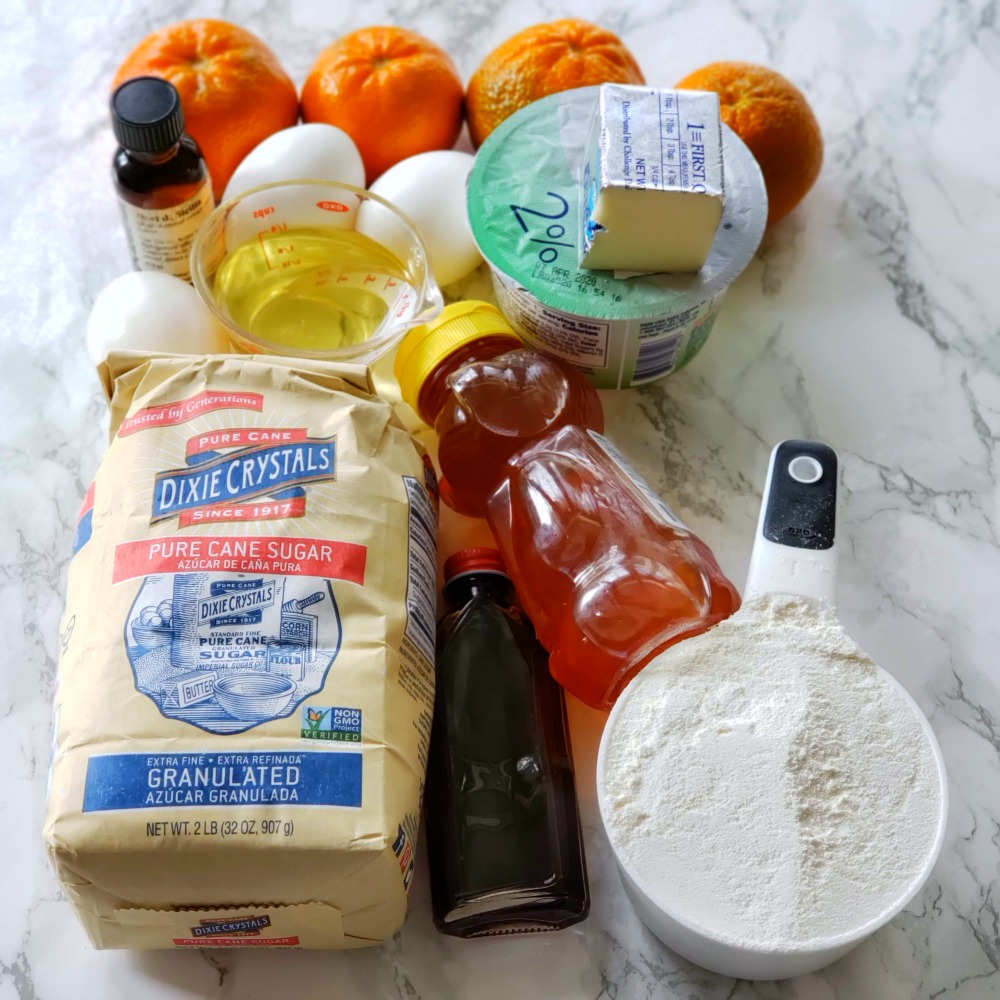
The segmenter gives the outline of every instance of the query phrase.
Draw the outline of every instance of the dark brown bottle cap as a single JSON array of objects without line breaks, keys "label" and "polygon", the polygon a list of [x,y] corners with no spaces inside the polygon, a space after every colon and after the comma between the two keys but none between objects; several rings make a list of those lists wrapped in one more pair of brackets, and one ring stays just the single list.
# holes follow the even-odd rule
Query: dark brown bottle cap
[{"label": "dark brown bottle cap", "polygon": [[496,549],[484,547],[474,547],[465,549],[455,553],[446,560],[443,571],[445,584],[457,577],[473,573],[493,573],[507,577],[508,575],[501,553]]},{"label": "dark brown bottle cap", "polygon": [[124,149],[148,153],[164,152],[177,143],[184,131],[184,116],[178,91],[169,81],[156,77],[147,76],[134,78],[122,83],[111,96],[111,116],[114,134]]}]

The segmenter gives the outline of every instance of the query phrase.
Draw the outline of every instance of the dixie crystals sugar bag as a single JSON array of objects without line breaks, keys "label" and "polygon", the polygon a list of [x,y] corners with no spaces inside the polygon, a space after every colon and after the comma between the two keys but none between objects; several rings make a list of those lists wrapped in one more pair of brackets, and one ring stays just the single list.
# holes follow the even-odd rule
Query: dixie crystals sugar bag
[{"label": "dixie crystals sugar bag", "polygon": [[432,468],[359,368],[278,358],[112,356],[103,374],[112,399],[111,442],[82,510],[69,571],[56,704],[56,727],[45,838],[56,871],[92,941],[97,947],[353,947],[379,943],[397,931],[404,918],[412,870],[433,700],[436,498]]}]

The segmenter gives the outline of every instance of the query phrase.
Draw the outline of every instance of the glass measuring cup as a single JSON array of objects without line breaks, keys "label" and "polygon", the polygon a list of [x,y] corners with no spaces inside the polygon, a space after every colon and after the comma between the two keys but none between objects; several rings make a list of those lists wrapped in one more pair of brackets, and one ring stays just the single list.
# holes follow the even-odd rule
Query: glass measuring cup
[{"label": "glass measuring cup", "polygon": [[299,180],[265,185],[246,191],[216,208],[199,231],[191,251],[191,272],[196,289],[225,327],[234,345],[248,352],[370,363],[392,346],[411,328],[434,317],[442,308],[442,296],[433,277],[426,250],[412,223],[390,203],[367,191],[342,183],[319,180]]}]

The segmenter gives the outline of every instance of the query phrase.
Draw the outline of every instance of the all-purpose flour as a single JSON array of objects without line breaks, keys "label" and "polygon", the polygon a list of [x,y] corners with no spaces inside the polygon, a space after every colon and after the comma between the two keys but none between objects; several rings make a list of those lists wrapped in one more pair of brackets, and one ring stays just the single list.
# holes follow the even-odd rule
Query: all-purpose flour
[{"label": "all-purpose flour", "polygon": [[679,644],[647,667],[628,691],[606,747],[605,771],[610,803],[605,818],[611,840],[649,895],[732,943],[782,949],[815,944],[873,921],[910,891],[937,834],[942,792],[933,751],[915,711],[844,632],[832,612],[801,598],[768,596],[750,604],[706,634]]}]

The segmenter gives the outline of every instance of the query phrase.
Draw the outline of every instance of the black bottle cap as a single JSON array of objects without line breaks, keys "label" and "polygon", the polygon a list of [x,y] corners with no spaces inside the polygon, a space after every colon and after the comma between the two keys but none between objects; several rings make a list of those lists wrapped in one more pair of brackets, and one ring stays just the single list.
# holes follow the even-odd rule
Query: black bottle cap
[{"label": "black bottle cap", "polygon": [[147,76],[134,78],[123,83],[115,90],[111,98],[111,115],[114,133],[119,142],[125,149],[148,153],[164,152],[175,145],[184,132],[184,116],[178,91],[170,82],[156,77]]}]

